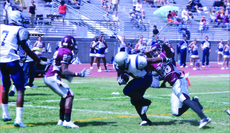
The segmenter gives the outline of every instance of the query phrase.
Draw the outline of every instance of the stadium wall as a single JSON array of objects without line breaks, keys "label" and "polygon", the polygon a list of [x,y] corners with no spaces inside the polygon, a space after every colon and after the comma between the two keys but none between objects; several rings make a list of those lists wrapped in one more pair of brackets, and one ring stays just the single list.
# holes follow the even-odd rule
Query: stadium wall
[{"label": "stadium wall", "polygon": [[[89,53],[90,45],[90,44],[93,39],[85,38],[76,38],[76,40],[78,44],[78,49],[79,49],[78,53],[77,57],[78,56],[82,64],[83,63],[89,63],[90,61]],[[106,40],[108,47],[109,51],[106,55],[106,59],[108,63],[109,63],[113,56],[117,53],[119,44],[116,38],[107,38]],[[56,50],[57,45],[56,44],[59,40],[60,42],[62,38],[55,38],[43,37],[42,40],[43,41],[45,42],[46,48],[48,43],[51,43],[52,53],[45,53],[42,55],[48,58],[52,58],[53,54]],[[210,61],[215,62],[217,61],[217,54],[216,52],[217,48],[217,44],[220,42],[218,41],[211,41],[211,48]],[[177,40],[169,40],[169,41],[175,49],[176,50],[177,43],[181,42]],[[132,43],[133,47],[134,47],[138,40],[132,39],[126,39],[126,42],[131,43]],[[202,50],[200,47],[201,41],[198,41],[200,59],[202,59]],[[31,41],[33,45],[37,39],[37,37],[31,37]],[[187,54],[187,62],[189,62],[189,54]],[[175,58],[177,61],[177,55],[176,53]],[[225,44],[227,43],[225,42],[224,42]],[[190,40],[189,43],[191,42]]]}]

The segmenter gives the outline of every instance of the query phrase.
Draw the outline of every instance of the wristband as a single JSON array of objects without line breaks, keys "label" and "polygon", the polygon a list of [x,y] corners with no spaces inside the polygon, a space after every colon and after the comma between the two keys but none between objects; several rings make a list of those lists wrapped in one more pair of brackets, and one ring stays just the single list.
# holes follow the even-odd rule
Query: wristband
[{"label": "wristband", "polygon": [[166,58],[162,58],[162,62],[167,62],[167,59]]}]

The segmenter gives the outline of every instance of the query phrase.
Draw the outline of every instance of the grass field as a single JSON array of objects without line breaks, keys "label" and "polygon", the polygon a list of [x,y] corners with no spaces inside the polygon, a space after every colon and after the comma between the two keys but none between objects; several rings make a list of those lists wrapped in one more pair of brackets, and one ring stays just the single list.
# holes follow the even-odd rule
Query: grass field
[{"label": "grass field", "polygon": [[[148,117],[153,123],[153,125],[144,127],[139,126],[141,120],[137,114],[134,107],[131,105],[128,97],[123,95],[122,91],[124,86],[119,86],[116,81],[116,77],[106,77],[96,78],[92,77],[86,78],[74,78],[73,82],[69,84],[75,95],[74,99],[72,115],[72,120],[81,128],[77,129],[68,129],[61,126],[57,126],[56,124],[59,119],[59,103],[60,97],[54,93],[44,84],[43,79],[36,79],[33,83],[39,87],[36,88],[27,89],[25,93],[25,99],[23,117],[23,121],[29,127],[23,128],[17,128],[13,126],[13,120],[8,122],[0,121],[0,132],[3,133],[7,132],[11,133],[16,132],[25,133],[35,133],[39,132],[43,133],[72,132],[97,133],[154,133],[184,132],[195,133],[199,132],[218,133],[230,133],[230,118],[225,111],[225,109],[230,108],[230,95],[229,74],[223,74],[221,75],[202,75],[190,76],[189,78],[192,85],[189,89],[191,97],[198,96],[202,105],[203,105],[205,114],[212,119],[211,123],[206,126],[202,129],[198,129],[199,123],[199,118],[190,108],[186,113],[179,117],[174,117],[171,113],[170,99],[171,87],[167,84],[168,88],[159,88],[161,89],[150,88],[145,92],[145,97],[151,100],[152,104],[147,112]],[[15,106],[16,96],[10,97],[9,112],[12,118],[15,119]],[[119,92],[119,95],[112,95],[113,92]],[[0,113],[2,116],[2,108]]]}]

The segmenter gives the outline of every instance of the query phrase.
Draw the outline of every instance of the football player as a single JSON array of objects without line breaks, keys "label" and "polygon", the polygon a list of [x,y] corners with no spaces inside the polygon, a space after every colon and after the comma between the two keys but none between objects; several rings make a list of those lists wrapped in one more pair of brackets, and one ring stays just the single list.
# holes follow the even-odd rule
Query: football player
[{"label": "football player", "polygon": [[1,77],[3,85],[2,100],[2,107],[3,113],[2,117],[3,121],[8,121],[12,120],[8,112],[8,94],[11,84],[10,75],[12,79],[17,90],[17,97],[16,118],[14,124],[15,126],[20,127],[26,127],[22,120],[23,107],[24,99],[24,73],[21,66],[19,64],[20,57],[17,53],[19,46],[26,51],[26,52],[34,61],[39,63],[40,61],[40,64],[45,65],[46,63],[40,60],[29,48],[26,44],[26,42],[29,37],[29,31],[22,27],[23,25],[23,17],[20,11],[12,11],[9,15],[9,21],[10,25],[5,25],[1,24],[1,28],[0,29],[1,33],[0,62],[0,69],[2,77]]},{"label": "football player", "polygon": [[[186,80],[186,76],[182,77],[181,75],[175,66],[174,66],[172,62],[164,63],[160,62],[160,63],[153,64],[149,66],[150,71],[155,71],[159,73],[164,79],[166,81],[172,86],[171,103],[171,110],[173,115],[176,116],[180,116],[190,108],[201,118],[199,128],[201,128],[211,121],[211,118],[205,116],[203,112],[202,111],[203,108],[199,101],[198,97],[196,96],[191,100],[190,101],[190,96],[188,90],[188,81]],[[153,49],[149,51],[154,57],[170,58],[172,57],[172,53],[169,47],[165,44],[162,45],[164,49],[163,53],[161,50],[161,47],[158,43],[151,48]]]},{"label": "football player", "polygon": [[54,53],[53,58],[53,62],[48,69],[44,78],[44,81],[47,86],[54,92],[60,96],[61,96],[60,105],[60,112],[59,117],[60,115],[60,119],[57,124],[58,125],[62,125],[65,127],[76,128],[80,128],[72,122],[71,119],[72,104],[73,102],[74,94],[67,83],[66,83],[60,78],[64,75],[65,76],[69,76],[69,81],[71,82],[72,77],[76,76],[77,77],[85,77],[89,76],[90,72],[89,68],[88,70],[84,69],[80,72],[78,73],[73,72],[68,69],[68,67],[73,57],[72,50],[74,49],[76,42],[74,37],[70,36],[66,36],[62,39],[61,43],[61,47]]},{"label": "football player", "polygon": [[[152,82],[152,76],[150,72],[147,68],[147,64],[149,63],[166,62],[168,61],[168,59],[159,57],[153,58],[147,58],[143,56],[137,55],[130,55],[129,56],[127,52],[120,52],[118,53],[117,53],[114,59],[114,67],[117,72],[117,76],[118,76],[117,80],[119,85],[125,85],[124,90],[123,88],[123,93],[131,98],[131,104],[136,107],[135,108],[140,117],[141,117],[142,121],[140,124],[142,126],[151,125],[152,122],[147,118],[146,112],[151,102],[149,99],[145,99],[143,96],[145,92],[150,86]],[[124,78],[125,77],[123,73],[125,73],[132,77],[133,79],[127,83]]]}]

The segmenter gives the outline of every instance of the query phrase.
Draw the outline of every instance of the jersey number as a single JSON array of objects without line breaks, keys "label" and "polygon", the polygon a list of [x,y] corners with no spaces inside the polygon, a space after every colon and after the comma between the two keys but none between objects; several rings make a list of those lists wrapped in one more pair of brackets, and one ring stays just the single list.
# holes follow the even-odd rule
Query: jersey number
[{"label": "jersey number", "polygon": [[10,31],[3,30],[2,33],[3,40],[0,41],[2,41],[1,46],[4,46],[5,44],[5,42],[4,42],[9,32]]}]

